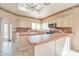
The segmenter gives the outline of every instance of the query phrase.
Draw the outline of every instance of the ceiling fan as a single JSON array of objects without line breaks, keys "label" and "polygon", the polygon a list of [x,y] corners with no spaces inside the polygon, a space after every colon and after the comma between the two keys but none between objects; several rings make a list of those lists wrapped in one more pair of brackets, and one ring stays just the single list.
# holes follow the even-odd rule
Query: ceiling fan
[{"label": "ceiling fan", "polygon": [[33,12],[35,11],[39,12],[45,8],[45,7],[49,5],[49,3],[25,3],[20,5],[27,9]]}]

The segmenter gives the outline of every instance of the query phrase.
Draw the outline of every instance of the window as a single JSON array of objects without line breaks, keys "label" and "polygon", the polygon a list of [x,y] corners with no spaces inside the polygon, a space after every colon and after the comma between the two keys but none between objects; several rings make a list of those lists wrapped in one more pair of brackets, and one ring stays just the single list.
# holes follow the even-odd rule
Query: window
[{"label": "window", "polygon": [[43,23],[42,26],[43,31],[44,30],[48,30],[49,28],[48,27],[48,23]]},{"label": "window", "polygon": [[45,24],[46,23],[42,24],[42,29],[45,30]]},{"label": "window", "polygon": [[40,30],[40,24],[38,23],[32,23],[32,29],[35,29]]},{"label": "window", "polygon": [[32,29],[36,29],[36,23],[32,23]]},{"label": "window", "polygon": [[37,30],[40,30],[40,24],[37,24]]}]

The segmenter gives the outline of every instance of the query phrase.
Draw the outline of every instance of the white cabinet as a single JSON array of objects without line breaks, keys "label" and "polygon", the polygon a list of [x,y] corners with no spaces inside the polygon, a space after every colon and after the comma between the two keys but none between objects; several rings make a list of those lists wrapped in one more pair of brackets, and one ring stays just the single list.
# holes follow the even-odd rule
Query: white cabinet
[{"label": "white cabinet", "polygon": [[70,15],[66,16],[60,17],[56,19],[57,27],[72,27],[72,20]]},{"label": "white cabinet", "polygon": [[41,44],[36,46],[34,46],[34,55],[37,56],[61,56],[63,51],[64,45],[65,45],[66,37],[62,37],[64,38],[61,38],[57,40],[46,43]]},{"label": "white cabinet", "polygon": [[56,23],[56,19],[52,19],[51,23],[52,21],[52,23]]},{"label": "white cabinet", "polygon": [[57,27],[61,27],[62,25],[62,18],[58,18],[56,19]]},{"label": "white cabinet", "polygon": [[62,18],[62,27],[69,27],[69,17],[67,16],[63,17]]},{"label": "white cabinet", "polygon": [[56,40],[56,56],[61,56],[62,54],[63,49],[66,41],[66,38],[60,38],[62,39]]},{"label": "white cabinet", "polygon": [[52,19],[48,21],[49,24],[56,23],[56,19]]},{"label": "white cabinet", "polygon": [[39,45],[34,47],[35,49],[35,56],[55,56],[55,42],[53,40],[52,42],[41,44]]},{"label": "white cabinet", "polygon": [[62,17],[62,24],[61,22],[62,26],[63,27],[72,27],[72,22],[71,15],[66,16]]},{"label": "white cabinet", "polygon": [[72,27],[72,15],[69,15],[69,21],[68,19],[69,25],[67,26]]}]

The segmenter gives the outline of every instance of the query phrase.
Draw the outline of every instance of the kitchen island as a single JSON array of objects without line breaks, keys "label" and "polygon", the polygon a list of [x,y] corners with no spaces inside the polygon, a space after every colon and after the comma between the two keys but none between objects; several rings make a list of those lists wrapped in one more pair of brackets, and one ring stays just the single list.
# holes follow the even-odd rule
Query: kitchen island
[{"label": "kitchen island", "polygon": [[[32,35],[29,35],[29,34],[20,34],[20,40],[22,43],[21,44],[22,47],[26,47],[26,44],[28,46],[28,54],[29,56],[59,56],[62,55],[62,52],[64,47],[66,39],[70,38],[71,37],[70,34],[67,33],[63,33],[62,32],[60,33],[60,32],[57,32],[52,34],[38,34],[38,35],[33,35],[33,34]],[[21,41],[24,40],[24,42]],[[25,42],[25,44],[24,43]],[[25,42],[26,41],[26,42]]]}]

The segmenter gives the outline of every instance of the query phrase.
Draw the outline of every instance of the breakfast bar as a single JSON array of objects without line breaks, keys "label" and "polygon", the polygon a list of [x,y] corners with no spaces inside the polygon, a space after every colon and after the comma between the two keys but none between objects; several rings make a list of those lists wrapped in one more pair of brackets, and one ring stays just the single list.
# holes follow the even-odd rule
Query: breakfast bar
[{"label": "breakfast bar", "polygon": [[[33,34],[31,35],[31,34],[20,34],[20,39],[22,43],[22,40],[24,40],[27,41],[27,43],[25,42],[25,45],[24,42],[21,44],[22,47],[26,47],[26,44],[28,46],[28,54],[29,56],[54,56],[57,55],[57,56],[62,55],[62,52],[65,44],[65,42],[67,38],[70,37],[70,34],[62,32],[60,34],[59,32],[53,33],[53,34],[37,34],[37,35]],[[23,44],[24,44],[24,45]]]}]

